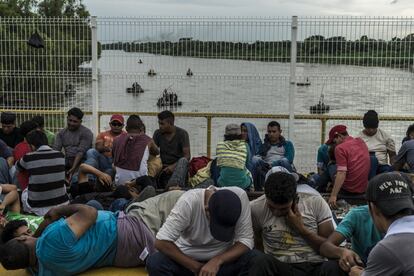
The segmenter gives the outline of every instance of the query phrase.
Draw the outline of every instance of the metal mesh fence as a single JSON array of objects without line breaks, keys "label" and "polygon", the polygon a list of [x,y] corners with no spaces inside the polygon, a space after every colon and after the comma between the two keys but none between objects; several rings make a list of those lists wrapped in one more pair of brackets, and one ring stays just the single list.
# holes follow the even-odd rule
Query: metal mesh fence
[{"label": "metal mesh fence", "polygon": [[[281,123],[284,135],[288,135],[289,94],[294,93],[293,111],[296,116],[293,135],[289,138],[294,142],[296,150],[295,165],[302,171],[315,170],[317,148],[326,135],[322,131],[323,120],[327,120],[326,130],[337,123],[348,124],[351,134],[356,135],[362,128],[362,122],[355,119],[369,109],[375,109],[383,118],[380,125],[394,137],[398,149],[408,124],[407,119],[414,116],[411,106],[413,102],[414,18],[370,17],[299,17],[296,30],[292,24],[292,18],[206,18],[141,17],[137,18],[97,18],[97,41],[93,41],[90,20],[53,18],[0,18],[0,109],[21,112],[20,121],[33,115],[31,111],[45,115],[48,128],[55,130],[65,125],[64,110],[77,105],[89,115],[83,120],[87,126],[94,126],[93,106],[97,105],[97,112],[111,113],[156,112],[169,108],[178,114],[177,125],[189,131],[193,156],[206,155],[208,143],[214,156],[216,143],[222,139],[225,124],[247,121],[255,123],[263,139],[271,115],[284,115],[283,119],[276,119]],[[92,45],[97,45],[98,94],[94,102],[92,79]],[[181,105],[162,107],[157,106],[165,90],[176,95]],[[28,41],[36,32],[43,38],[45,47],[38,49],[28,46]],[[157,127],[156,116],[143,116],[149,136]],[[209,141],[207,119],[199,116],[206,113],[212,117],[211,136]],[[109,116],[103,116],[99,119],[102,131],[108,124]],[[296,62],[291,64],[291,48],[297,45]],[[138,83],[144,93],[136,93]],[[325,107],[320,109],[321,94]],[[186,113],[195,113],[193,119]],[[262,114],[267,118],[252,116]],[[152,69],[154,76],[147,74]]]}]

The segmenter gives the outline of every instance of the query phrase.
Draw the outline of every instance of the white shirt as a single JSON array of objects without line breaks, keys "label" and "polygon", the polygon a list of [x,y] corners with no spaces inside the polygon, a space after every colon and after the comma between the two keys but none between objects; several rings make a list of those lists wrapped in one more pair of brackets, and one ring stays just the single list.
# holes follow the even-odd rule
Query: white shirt
[{"label": "white shirt", "polygon": [[384,165],[389,164],[388,159],[387,151],[391,151],[396,152],[395,145],[394,141],[389,134],[382,130],[383,129],[378,128],[376,134],[372,136],[368,136],[363,133],[363,131],[359,132],[359,137],[365,142],[368,148],[369,152],[374,152],[379,164]]},{"label": "white shirt", "polygon": [[216,188],[216,190],[220,190],[224,189],[232,191],[240,198],[242,207],[240,217],[236,224],[234,240],[229,242],[225,242],[219,241],[213,238],[210,232],[209,221],[206,215],[204,207],[205,189],[196,189],[190,190],[183,194],[177,202],[164,224],[156,235],[156,239],[161,240],[174,242],[181,251],[186,255],[198,261],[207,261],[214,257],[223,253],[237,241],[252,249],[254,245],[250,206],[249,205],[249,200],[245,191],[237,187]]},{"label": "white shirt", "polygon": [[115,185],[123,185],[128,181],[135,179],[142,176],[148,175],[148,164],[147,164],[149,156],[149,150],[148,145],[145,149],[143,156],[141,160],[140,166],[138,171],[129,170],[120,168],[115,166],[116,170],[115,181]]}]

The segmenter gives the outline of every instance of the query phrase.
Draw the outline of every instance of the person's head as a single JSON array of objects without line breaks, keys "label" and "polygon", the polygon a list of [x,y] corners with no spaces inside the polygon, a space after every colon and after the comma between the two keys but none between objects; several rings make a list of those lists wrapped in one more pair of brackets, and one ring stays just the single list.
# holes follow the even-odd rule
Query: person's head
[{"label": "person's head", "polygon": [[144,127],[143,127],[144,125],[141,119],[138,115],[130,115],[127,120],[126,127],[126,131],[129,133],[139,133],[143,132]]},{"label": "person's head", "polygon": [[369,110],[364,114],[363,121],[364,131],[366,135],[371,136],[375,135],[377,132],[378,127],[379,123],[378,115],[376,111],[374,110]]},{"label": "person's head", "polygon": [[276,172],[269,175],[265,182],[265,186],[264,188],[266,199],[266,203],[268,207],[271,211],[273,215],[279,217],[287,215],[292,207],[292,204],[297,204],[297,190],[296,192],[297,185],[295,179],[293,175],[285,172]]},{"label": "person's head", "polygon": [[175,118],[173,113],[170,111],[166,110],[161,112],[158,114],[158,119],[159,129],[161,132],[162,133],[168,133],[173,131],[174,126],[174,122]]},{"label": "person's head", "polygon": [[282,131],[280,125],[277,121],[272,121],[268,123],[267,128],[267,136],[270,142],[271,143],[275,143],[279,142]]},{"label": "person's head", "polygon": [[111,132],[115,134],[119,134],[122,133],[123,125],[124,127],[124,117],[120,114],[115,114],[111,116],[109,124],[110,126]]},{"label": "person's head", "polygon": [[36,150],[40,147],[44,145],[48,145],[48,142],[46,134],[42,131],[40,130],[34,130],[27,134],[26,139],[28,143],[32,148],[34,150]]},{"label": "person's head", "polygon": [[67,114],[68,114],[67,119],[67,127],[70,131],[74,131],[78,129],[81,125],[84,114],[80,108],[74,107],[69,110]]},{"label": "person's head", "polygon": [[36,242],[36,238],[29,236],[20,236],[22,237],[15,238],[0,246],[0,262],[5,269],[9,270],[24,269],[29,267],[35,265],[36,261],[35,250]]},{"label": "person's head", "polygon": [[11,240],[17,237],[23,236],[24,235],[28,236],[32,236],[33,234],[25,220],[15,220],[8,222],[4,227],[1,235],[1,239],[2,243],[6,243]]},{"label": "person's head", "polygon": [[0,121],[2,126],[2,129],[5,134],[9,134],[12,133],[15,127],[16,119],[16,115],[15,113],[7,112],[2,112],[0,117]]},{"label": "person's head", "polygon": [[366,197],[369,207],[371,215],[376,226],[381,232],[385,233],[392,222],[397,219],[404,216],[412,215],[414,211],[413,195],[412,190],[412,184],[408,177],[403,176],[400,172],[390,172],[377,175],[369,181],[366,193]]},{"label": "person's head", "polygon": [[341,144],[345,139],[348,135],[347,128],[345,125],[337,125],[333,127],[332,127],[329,133],[329,138],[326,142],[327,145],[335,144],[336,145]]},{"label": "person's head", "polygon": [[40,115],[37,115],[33,117],[32,120],[33,122],[37,123],[38,127],[41,129],[45,128],[44,127],[44,117]]},{"label": "person's head", "polygon": [[227,141],[240,140],[242,139],[241,130],[240,126],[236,124],[227,124],[225,128],[224,140]]},{"label": "person's head", "polygon": [[414,124],[411,124],[407,129],[406,134],[406,138],[407,136],[408,140],[414,139]]},{"label": "person's head", "polygon": [[34,130],[39,128],[39,125],[35,122],[32,120],[28,120],[30,121],[24,121],[20,126],[20,131],[24,138],[25,137],[26,139],[27,134]]},{"label": "person's head", "polygon": [[234,239],[235,232],[235,228],[241,214],[242,206],[240,198],[233,192],[229,190],[225,189],[219,190],[214,192],[210,190],[206,189],[206,192],[208,196],[206,199],[204,208],[208,219],[209,219],[209,226],[211,234],[216,240],[224,242],[228,242]]}]

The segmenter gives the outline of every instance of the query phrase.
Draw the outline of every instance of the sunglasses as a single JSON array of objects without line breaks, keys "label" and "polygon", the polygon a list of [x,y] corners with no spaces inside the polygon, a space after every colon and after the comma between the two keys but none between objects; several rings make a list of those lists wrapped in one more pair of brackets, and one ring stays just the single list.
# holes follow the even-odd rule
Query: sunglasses
[{"label": "sunglasses", "polygon": [[118,127],[122,126],[124,125],[118,122],[111,122],[110,124],[113,126]]}]

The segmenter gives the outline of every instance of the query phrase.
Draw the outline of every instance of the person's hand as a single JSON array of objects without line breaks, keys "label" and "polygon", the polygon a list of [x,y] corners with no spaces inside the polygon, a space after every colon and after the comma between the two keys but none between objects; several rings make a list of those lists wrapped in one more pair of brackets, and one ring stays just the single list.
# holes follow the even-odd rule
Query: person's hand
[{"label": "person's hand", "polygon": [[175,164],[170,165],[166,166],[163,170],[163,172],[170,174],[172,174],[174,172],[175,168]]},{"label": "person's hand", "polygon": [[360,258],[356,253],[351,250],[344,248],[343,248],[341,252],[340,258],[339,261],[339,265],[343,271],[349,272],[352,267],[357,266],[363,265],[363,264]]},{"label": "person's hand", "polygon": [[213,276],[217,275],[221,265],[221,261],[217,259],[213,258],[205,264],[203,265],[199,272],[198,276]]},{"label": "person's hand", "polygon": [[98,180],[103,184],[107,186],[111,186],[112,184],[112,177],[109,175],[105,173],[102,173],[98,175]]},{"label": "person's hand", "polygon": [[55,221],[61,218],[61,216],[58,211],[58,208],[60,207],[54,207],[50,209],[49,210],[44,216],[44,220],[49,220],[51,222]]},{"label": "person's hand", "polygon": [[351,276],[358,276],[362,275],[364,269],[362,269],[364,268],[359,266],[356,266],[352,267],[348,275]]},{"label": "person's hand", "polygon": [[197,261],[194,261],[194,262],[191,268],[189,269],[195,274],[193,275],[198,275],[199,271],[200,271],[204,264]]},{"label": "person's hand", "polygon": [[337,202],[337,196],[330,195],[332,196],[329,197],[328,204],[329,205],[331,209],[337,209],[336,200]]},{"label": "person's hand", "polygon": [[293,211],[291,207],[286,217],[287,221],[288,224],[294,229],[298,232],[301,233],[306,230],[305,226],[304,225],[302,216],[298,208],[297,203],[294,207],[294,209]]}]

